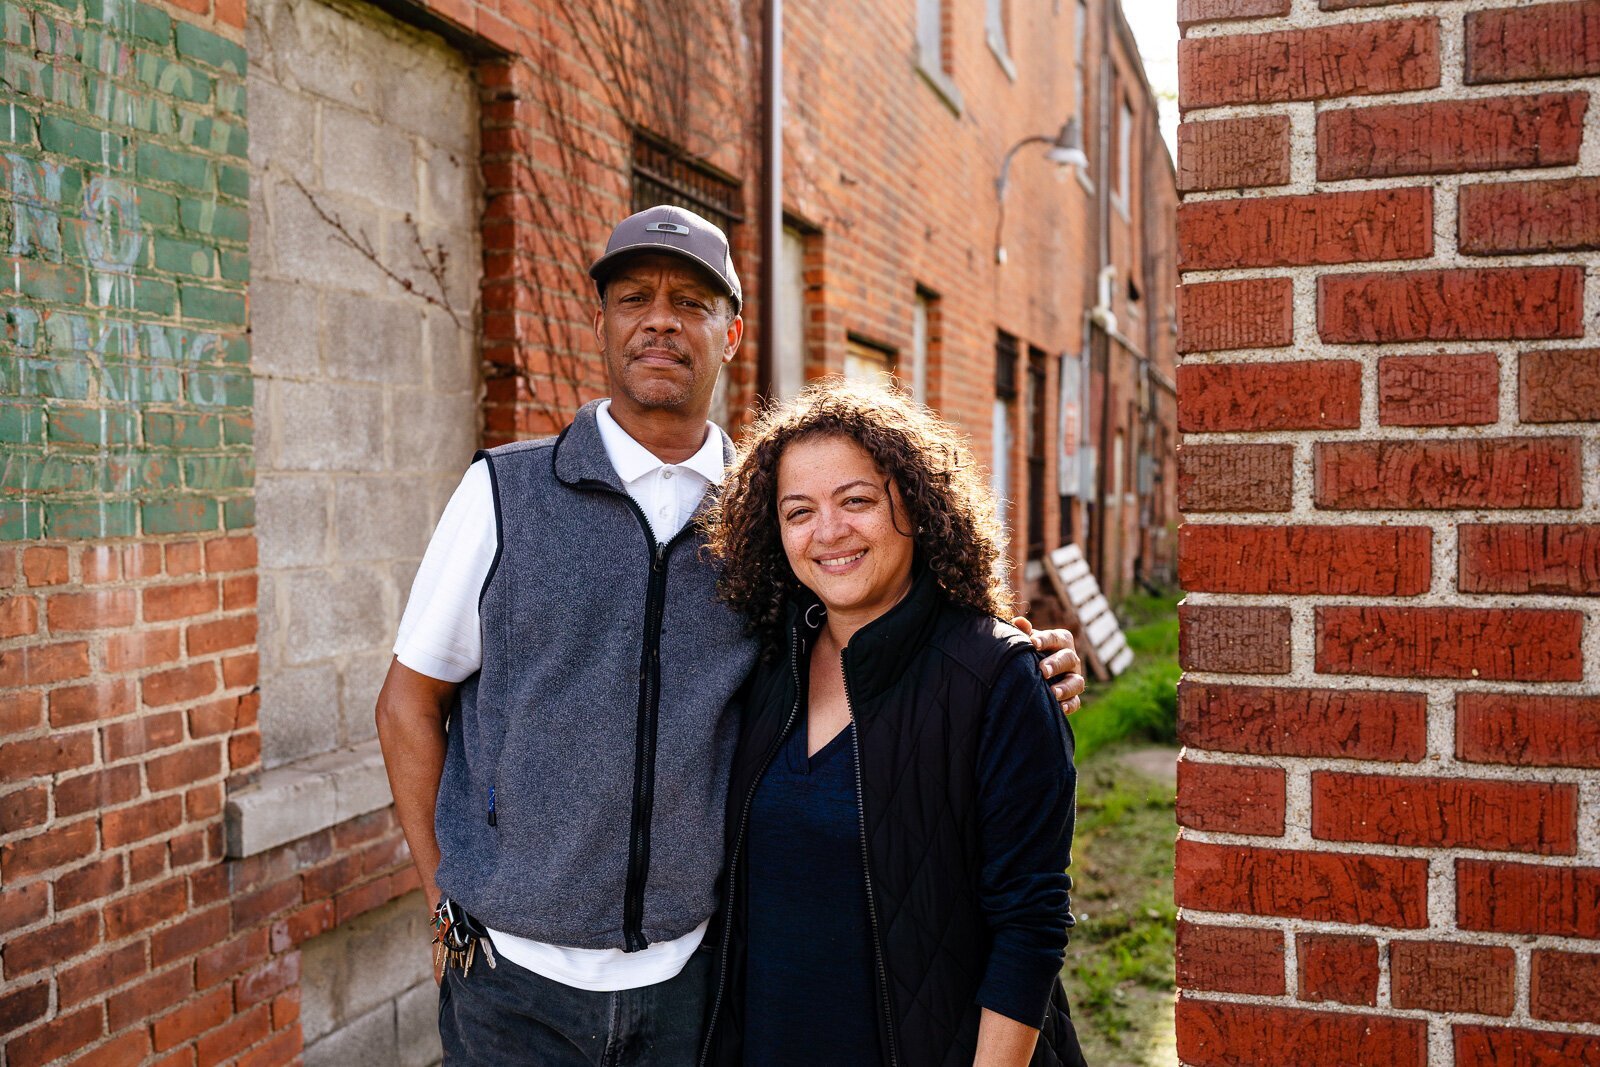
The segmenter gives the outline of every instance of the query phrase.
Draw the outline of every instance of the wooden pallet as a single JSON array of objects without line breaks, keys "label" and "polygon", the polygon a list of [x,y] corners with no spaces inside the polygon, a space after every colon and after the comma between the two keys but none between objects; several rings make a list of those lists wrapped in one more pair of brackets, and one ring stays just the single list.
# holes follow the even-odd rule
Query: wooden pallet
[{"label": "wooden pallet", "polygon": [[1072,542],[1051,551],[1046,562],[1045,571],[1066,612],[1069,628],[1082,635],[1083,646],[1078,651],[1096,679],[1107,680],[1121,674],[1133,660],[1133,651],[1128,645],[1119,623],[1079,547]]}]

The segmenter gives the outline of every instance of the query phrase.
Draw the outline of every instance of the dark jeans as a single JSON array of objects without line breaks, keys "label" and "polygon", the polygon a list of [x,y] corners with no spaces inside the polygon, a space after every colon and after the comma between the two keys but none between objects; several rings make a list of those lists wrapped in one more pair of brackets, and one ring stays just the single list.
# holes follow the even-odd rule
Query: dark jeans
[{"label": "dark jeans", "polygon": [[501,957],[496,968],[488,968],[480,951],[468,977],[449,967],[440,988],[439,1023],[446,1067],[498,1067],[523,1064],[546,1067],[621,1067],[632,1064],[653,1067],[691,1067],[698,1057],[712,963],[710,950],[704,947],[695,953],[678,976],[660,984],[615,992],[595,992],[576,989],[535,974]]}]

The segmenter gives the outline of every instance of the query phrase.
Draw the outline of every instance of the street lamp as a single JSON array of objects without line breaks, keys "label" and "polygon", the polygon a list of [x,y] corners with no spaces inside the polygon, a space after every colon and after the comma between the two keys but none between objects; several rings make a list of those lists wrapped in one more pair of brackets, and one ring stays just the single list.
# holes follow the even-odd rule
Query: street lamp
[{"label": "street lamp", "polygon": [[1014,157],[1019,150],[1030,144],[1045,143],[1051,146],[1045,157],[1062,167],[1087,167],[1088,160],[1083,150],[1080,124],[1075,116],[1066,121],[1055,136],[1035,135],[1024,138],[1011,147],[1005,155],[995,184],[998,207],[995,241],[995,260],[1002,265],[1006,260],[1006,253],[1002,241],[1005,206],[1005,196],[1009,183],[1009,171]]}]

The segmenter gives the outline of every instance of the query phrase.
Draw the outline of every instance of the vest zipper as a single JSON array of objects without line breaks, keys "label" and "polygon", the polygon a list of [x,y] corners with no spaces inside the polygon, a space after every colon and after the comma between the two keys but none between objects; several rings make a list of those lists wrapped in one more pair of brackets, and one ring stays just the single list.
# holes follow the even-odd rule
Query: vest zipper
[{"label": "vest zipper", "polygon": [[[795,688],[795,699],[785,724],[766,754],[744,799],[734,842],[727,859],[728,869],[728,881],[726,895],[731,923],[737,873],[737,862],[754,797],[765,772],[781,748],[799,714],[802,694],[798,664],[798,641],[790,647],[790,666]],[[728,958],[731,939],[728,929],[724,927],[720,954],[717,984],[707,1025],[699,1065],[703,1067],[709,1062],[709,1054],[725,991]]]},{"label": "vest zipper", "polygon": [[878,916],[873,892],[866,831],[859,726],[856,719],[848,674],[844,667],[845,650],[841,649],[840,659],[846,703],[853,729],[852,737],[855,759],[855,779],[863,872],[877,973],[879,981],[881,1002],[889,1049],[889,1067],[898,1067],[898,1048],[891,1005]]},{"label": "vest zipper", "polygon": [[[636,722],[636,755],[629,843],[629,861],[625,885],[623,923],[624,951],[642,951],[649,943],[643,933],[644,896],[650,856],[650,831],[654,797],[654,776],[659,707],[660,669],[659,643],[664,613],[667,576],[666,561],[673,546],[694,528],[692,518],[665,544],[656,544],[655,533],[642,509],[627,493],[621,493],[641,524],[651,548],[650,576],[645,607],[645,628],[640,670],[640,696]],[[597,483],[607,491],[617,493],[612,487]]]}]

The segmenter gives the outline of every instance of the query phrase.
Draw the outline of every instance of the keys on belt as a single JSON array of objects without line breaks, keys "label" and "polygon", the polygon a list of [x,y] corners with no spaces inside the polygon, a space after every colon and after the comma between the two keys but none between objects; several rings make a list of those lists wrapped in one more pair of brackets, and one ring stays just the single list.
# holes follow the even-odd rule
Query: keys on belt
[{"label": "keys on belt", "polygon": [[460,968],[464,977],[469,975],[481,944],[484,958],[492,970],[498,965],[486,928],[452,899],[446,897],[441,899],[433,914],[435,968],[454,966]]}]

